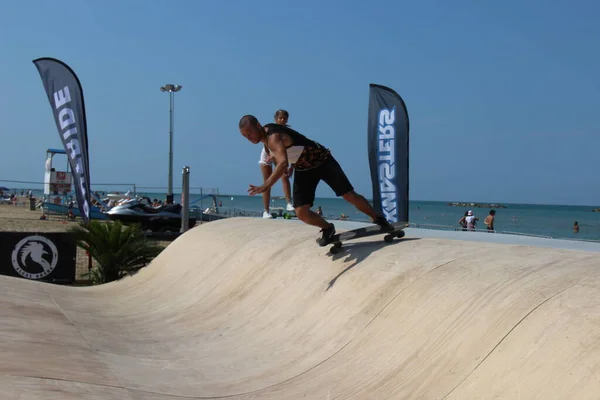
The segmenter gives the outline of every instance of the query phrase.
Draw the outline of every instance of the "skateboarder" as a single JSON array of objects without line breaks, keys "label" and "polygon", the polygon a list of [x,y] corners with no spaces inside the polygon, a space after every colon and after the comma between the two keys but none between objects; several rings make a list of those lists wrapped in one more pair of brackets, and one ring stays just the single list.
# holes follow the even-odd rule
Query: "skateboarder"
[{"label": "skateboarder", "polygon": [[321,179],[329,185],[338,197],[342,197],[362,212],[370,217],[374,223],[380,226],[383,232],[393,231],[393,227],[382,215],[378,215],[366,199],[356,192],[339,164],[327,148],[287,126],[271,123],[262,126],[253,115],[245,115],[240,119],[239,126],[240,133],[253,144],[261,143],[269,148],[271,155],[275,158],[277,166],[269,178],[260,186],[249,185],[248,192],[250,196],[261,193],[269,189],[282,175],[287,173],[289,163],[294,167],[293,200],[296,215],[302,222],[321,228],[322,236],[318,241],[320,246],[326,246],[335,234],[335,226],[310,209],[313,205],[317,186]]}]

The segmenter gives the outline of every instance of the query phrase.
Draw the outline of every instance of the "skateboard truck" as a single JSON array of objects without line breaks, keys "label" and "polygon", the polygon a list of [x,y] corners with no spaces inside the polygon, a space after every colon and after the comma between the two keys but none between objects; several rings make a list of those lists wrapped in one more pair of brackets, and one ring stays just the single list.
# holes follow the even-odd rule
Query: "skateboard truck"
[{"label": "skateboard truck", "polygon": [[393,223],[394,230],[390,231],[382,231],[380,225],[374,225],[353,230],[334,235],[330,243],[333,244],[330,248],[331,254],[337,254],[343,246],[343,242],[353,239],[357,239],[363,237],[367,237],[381,234],[385,235],[383,239],[387,243],[392,243],[394,238],[401,238],[405,236],[404,228],[408,225],[404,223]]}]

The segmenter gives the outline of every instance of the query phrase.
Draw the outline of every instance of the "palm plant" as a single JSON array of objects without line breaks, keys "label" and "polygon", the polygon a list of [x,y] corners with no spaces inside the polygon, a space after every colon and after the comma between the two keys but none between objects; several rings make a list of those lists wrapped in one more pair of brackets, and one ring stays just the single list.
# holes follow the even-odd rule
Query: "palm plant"
[{"label": "palm plant", "polygon": [[91,221],[87,224],[76,226],[70,230],[75,236],[78,247],[87,251],[97,264],[87,275],[91,280],[93,284],[100,284],[115,281],[127,274],[139,270],[145,266],[161,252],[162,248],[147,240],[141,227],[137,225],[123,225],[120,221],[110,222]]}]

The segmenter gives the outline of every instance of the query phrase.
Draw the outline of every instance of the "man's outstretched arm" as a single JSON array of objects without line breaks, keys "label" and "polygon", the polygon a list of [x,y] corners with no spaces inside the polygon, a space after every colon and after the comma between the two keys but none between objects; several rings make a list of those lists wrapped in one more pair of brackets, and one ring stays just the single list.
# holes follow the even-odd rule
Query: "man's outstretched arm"
[{"label": "man's outstretched arm", "polygon": [[276,167],[269,178],[265,182],[263,186],[265,186],[265,190],[269,188],[275,184],[288,170],[288,165],[287,152],[279,134],[272,134],[269,138],[268,146],[274,158],[276,163]]},{"label": "man's outstretched arm", "polygon": [[248,191],[250,196],[266,191],[276,183],[280,179],[282,175],[288,171],[288,165],[287,152],[279,134],[274,134],[269,137],[268,147],[275,159],[276,167],[268,179],[262,185],[258,187],[251,185],[250,186]]}]

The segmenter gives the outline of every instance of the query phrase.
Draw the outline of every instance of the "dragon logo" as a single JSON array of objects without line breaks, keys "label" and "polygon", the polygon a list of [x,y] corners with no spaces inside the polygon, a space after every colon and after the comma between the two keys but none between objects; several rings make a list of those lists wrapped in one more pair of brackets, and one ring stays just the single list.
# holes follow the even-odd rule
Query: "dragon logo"
[{"label": "dragon logo", "polygon": [[58,259],[58,252],[56,247],[52,241],[45,237],[37,235],[32,235],[21,240],[15,247],[12,253],[12,261],[13,267],[17,273],[25,278],[32,279],[40,279],[49,275],[55,269]]}]

